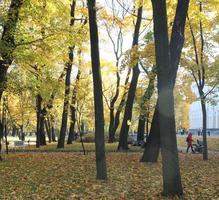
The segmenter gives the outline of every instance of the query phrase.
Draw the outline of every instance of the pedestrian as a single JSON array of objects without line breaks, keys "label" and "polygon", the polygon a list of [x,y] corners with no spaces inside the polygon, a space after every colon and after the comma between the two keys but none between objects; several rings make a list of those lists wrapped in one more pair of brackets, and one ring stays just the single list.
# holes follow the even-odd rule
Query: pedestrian
[{"label": "pedestrian", "polygon": [[210,136],[210,131],[206,132],[208,133],[208,136]]},{"label": "pedestrian", "polygon": [[190,132],[187,137],[186,140],[187,144],[187,148],[186,152],[187,154],[190,147],[191,149],[194,154],[194,151],[192,145],[193,140],[192,137],[192,133]]}]

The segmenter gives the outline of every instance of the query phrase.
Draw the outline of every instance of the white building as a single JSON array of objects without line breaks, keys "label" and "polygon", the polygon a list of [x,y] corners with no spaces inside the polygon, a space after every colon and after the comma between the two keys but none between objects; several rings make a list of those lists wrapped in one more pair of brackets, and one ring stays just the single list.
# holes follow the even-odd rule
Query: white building
[{"label": "white building", "polygon": [[[207,121],[207,130],[208,128],[211,132],[215,132],[217,134],[219,134],[219,99],[217,98],[216,106],[210,103],[206,103]],[[198,130],[202,130],[202,114],[201,103],[200,101],[197,101],[193,102],[190,108],[189,115],[189,124],[190,130],[194,130],[194,132],[197,132]],[[197,94],[197,90],[193,84],[192,90]],[[218,92],[217,91],[219,97],[219,90]]]},{"label": "white building", "polygon": [[[197,102],[193,102],[190,108],[189,117],[189,121],[190,129],[202,129],[202,112],[201,105],[200,101],[195,101]],[[219,104],[215,105],[211,105],[208,103],[206,104],[207,116],[207,129],[219,129]]]}]

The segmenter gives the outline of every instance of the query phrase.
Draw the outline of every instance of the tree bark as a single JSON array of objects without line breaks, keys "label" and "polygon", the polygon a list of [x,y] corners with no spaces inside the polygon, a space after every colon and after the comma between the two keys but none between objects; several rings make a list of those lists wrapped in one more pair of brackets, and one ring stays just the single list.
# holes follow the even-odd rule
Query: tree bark
[{"label": "tree bark", "polygon": [[8,68],[11,64],[13,60],[13,58],[12,54],[15,49],[16,48],[14,35],[16,30],[18,20],[19,16],[20,9],[23,3],[23,0],[12,0],[10,6],[8,10],[7,19],[3,27],[3,30],[1,40],[1,44],[2,46],[0,50],[0,55],[2,60],[0,60],[0,101],[5,88],[6,76]]},{"label": "tree bark", "polygon": [[70,107],[71,115],[71,121],[70,126],[68,139],[67,144],[72,144],[73,140],[75,140],[75,132],[76,116],[76,106],[77,94],[78,84],[80,77],[80,72],[78,69],[78,73],[76,79],[75,85],[72,92],[72,99]]},{"label": "tree bark", "polygon": [[[57,148],[64,148],[65,138],[66,133],[67,129],[67,125],[69,105],[70,84],[71,80],[71,76],[72,66],[74,55],[74,51],[75,45],[71,46],[73,47],[69,47],[69,61],[67,65],[67,70],[65,84],[65,91],[64,104],[63,108],[62,121],[60,133],[60,136],[59,136]],[[75,14],[76,0],[74,0],[72,1],[71,10],[71,15],[70,26],[73,26],[75,21]]]},{"label": "tree bark", "polygon": [[151,98],[154,92],[154,85],[156,74],[156,68],[154,65],[150,73],[148,74],[149,78],[149,83],[147,88],[142,98],[142,100],[140,108],[140,113],[138,126],[138,130],[137,141],[139,142],[143,142],[144,138],[145,126],[146,121],[149,115],[149,101]]},{"label": "tree bark", "polygon": [[[133,70],[133,74],[129,90],[125,109],[124,116],[121,129],[120,132],[120,136],[119,141],[118,150],[127,150],[128,148],[128,141],[127,143],[129,128],[128,121],[131,121],[132,115],[132,111],[135,95],[138,79],[140,72],[139,68],[138,67],[138,63],[134,66]],[[140,28],[141,24],[142,16],[142,4],[138,9],[137,19],[136,23],[135,28],[133,39],[132,47],[138,45],[138,41]]]},{"label": "tree bark", "polygon": [[[70,86],[70,82],[72,66],[72,63],[68,63],[67,74],[66,73],[65,88],[65,94],[63,110],[62,118],[62,122],[61,127],[60,134],[58,142],[57,148],[64,148],[65,138],[67,127],[68,112],[69,102]],[[73,54],[73,51],[69,52],[72,54]],[[73,61],[73,58],[70,60]]]},{"label": "tree bark", "polygon": [[99,179],[106,180],[107,178],[106,160],[105,155],[104,131],[104,114],[103,105],[102,86],[102,82],[100,69],[99,48],[98,30],[97,26],[96,17],[96,1],[94,0],[88,0],[88,5],[89,23],[90,31],[91,53],[91,60],[92,64],[93,80],[94,98],[95,120],[95,145],[96,161],[96,165],[97,173],[96,178]]},{"label": "tree bark", "polygon": [[[171,66],[172,70],[171,71],[171,78],[174,88],[176,79],[181,53],[183,47],[184,41],[184,34],[186,19],[189,4],[189,0],[178,0],[174,21],[172,29],[170,44],[170,48]],[[159,129],[156,127],[159,123],[157,115],[158,115],[158,106],[157,108],[158,103],[156,103],[156,106],[151,126],[150,134],[146,143],[144,152],[143,156],[141,160],[143,162],[157,162],[160,145],[159,147],[160,142]],[[157,142],[153,140],[158,140]],[[155,152],[153,151],[158,152],[158,153],[154,153]],[[156,144],[155,146],[152,144]],[[149,152],[151,149],[151,153]],[[156,150],[154,149],[157,148]]]},{"label": "tree bark", "polygon": [[158,114],[160,133],[160,140],[162,160],[163,180],[163,195],[167,196],[182,195],[183,193],[179,166],[177,146],[176,138],[175,125],[174,102],[173,92],[174,86],[173,82],[170,76],[172,69],[171,64],[169,44],[168,37],[167,18],[166,9],[166,0],[152,0],[153,12],[155,47],[158,83]]},{"label": "tree bark", "polygon": [[44,120],[44,123],[46,130],[49,141],[50,144],[52,142],[51,131],[50,129],[48,120]]},{"label": "tree bark", "polygon": [[202,91],[198,92],[200,93],[201,101],[202,114],[203,116],[202,122],[203,126],[202,130],[203,142],[203,160],[208,160],[208,155],[207,140],[207,136],[206,132],[207,126],[207,120],[206,105],[205,100],[207,99],[203,98],[204,94],[204,92]]}]

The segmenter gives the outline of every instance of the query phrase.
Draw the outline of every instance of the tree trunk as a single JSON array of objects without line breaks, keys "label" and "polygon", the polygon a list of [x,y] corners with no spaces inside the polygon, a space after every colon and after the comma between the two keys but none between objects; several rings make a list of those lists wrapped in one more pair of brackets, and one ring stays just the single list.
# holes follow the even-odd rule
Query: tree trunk
[{"label": "tree trunk", "polygon": [[44,123],[46,130],[49,141],[50,144],[52,142],[51,131],[50,129],[48,120],[44,120]]},{"label": "tree trunk", "polygon": [[52,141],[55,142],[56,142],[56,136],[54,126],[54,118],[55,117],[51,116],[51,127]]},{"label": "tree trunk", "polygon": [[41,107],[42,99],[40,95],[38,94],[36,97],[36,104],[37,120],[36,135],[36,147],[39,148],[40,146],[40,121]]},{"label": "tree trunk", "polygon": [[158,156],[159,155],[160,143],[159,125],[158,114],[158,106],[156,103],[156,105],[153,117],[151,126],[150,133],[146,141],[146,142],[143,155],[140,161],[143,162],[157,162]]},{"label": "tree trunk", "polygon": [[[65,84],[65,91],[64,104],[63,108],[62,121],[60,133],[60,136],[59,136],[57,148],[64,148],[65,138],[67,127],[69,101],[70,88],[71,76],[72,65],[74,56],[74,50],[75,46],[74,45],[71,47],[69,47],[69,62],[67,65],[67,70]],[[73,26],[75,21],[75,14],[76,0],[74,0],[72,1],[71,10],[71,15],[70,26]]]},{"label": "tree trunk", "polygon": [[160,134],[160,140],[162,160],[163,180],[163,195],[167,196],[182,195],[183,193],[179,166],[177,146],[176,138],[175,125],[174,104],[174,100],[173,93],[174,85],[170,76],[172,68],[171,65],[169,44],[168,37],[167,19],[166,8],[166,0],[152,0],[154,28],[155,48],[156,59],[158,83],[158,114]]},{"label": "tree trunk", "polygon": [[[125,88],[125,90],[123,94],[119,105],[116,112],[114,122],[112,129],[112,134],[111,132],[112,136],[110,137],[115,138],[115,135],[120,122],[120,115],[125,105],[126,101],[127,92]],[[130,76],[131,70],[131,68],[129,68],[125,81],[125,87],[127,87],[128,81]]]},{"label": "tree trunk", "polygon": [[137,142],[139,143],[143,141],[144,141],[145,126],[146,122],[146,118],[144,116],[143,119],[140,115],[138,124],[137,137]]},{"label": "tree trunk", "polygon": [[75,85],[73,89],[72,95],[72,99],[70,107],[71,115],[71,119],[69,133],[67,144],[72,144],[73,140],[75,140],[75,132],[76,116],[76,102],[77,96],[76,96],[77,94],[78,84],[80,77],[80,72],[79,70],[76,78],[76,80]]},{"label": "tree trunk", "polygon": [[[178,0],[174,22],[173,24],[171,37],[170,44],[171,65],[172,68],[171,73],[171,77],[173,84],[173,88],[175,85],[175,83],[178,69],[178,65],[180,60],[181,52],[183,47],[184,41],[184,34],[186,19],[189,4],[189,0]],[[151,153],[146,151],[150,151],[150,148],[153,148],[154,150],[151,150],[152,153],[155,151],[155,152],[159,152],[159,150],[160,146],[157,144],[160,144],[160,141],[153,141],[155,140],[159,140],[159,132],[155,132],[160,130],[156,127],[159,123],[157,115],[158,115],[158,110],[157,105],[155,111],[153,118],[150,132],[148,140],[146,143],[144,152],[143,156],[141,160],[143,162],[151,162],[152,160],[157,163],[158,155],[160,154],[156,153],[151,155],[149,154]],[[153,143],[158,145],[154,146]],[[154,148],[157,148],[156,151]],[[155,136],[151,135],[155,134]]]},{"label": "tree trunk", "polygon": [[[64,148],[65,138],[67,127],[68,112],[69,102],[70,86],[70,82],[72,66],[72,63],[68,63],[67,74],[66,73],[65,90],[65,94],[63,110],[62,118],[62,122],[61,127],[60,134],[58,142],[57,148]],[[70,52],[73,54],[73,51]]]},{"label": "tree trunk", "polygon": [[[128,143],[127,143],[129,128],[128,121],[131,121],[132,115],[133,102],[134,102],[135,95],[138,79],[140,72],[139,68],[138,67],[138,63],[134,66],[133,70],[133,74],[129,90],[125,109],[124,116],[121,129],[120,132],[120,136],[119,141],[118,150],[127,150],[128,148]],[[136,23],[135,28],[133,39],[132,47],[134,47],[139,44],[138,43],[139,33],[141,24],[142,16],[142,4],[138,9],[137,19]]]},{"label": "tree trunk", "polygon": [[[40,110],[40,125],[39,129],[40,133],[40,145],[44,146],[45,144],[46,146],[46,140],[45,131],[44,124],[46,115],[46,111],[45,108],[44,108]],[[42,97],[41,98],[42,100]]]},{"label": "tree trunk", "polygon": [[143,142],[144,138],[145,127],[146,119],[148,122],[149,110],[149,101],[151,98],[154,92],[154,85],[156,74],[156,68],[154,65],[150,73],[148,74],[149,78],[149,83],[147,88],[143,96],[142,95],[142,100],[140,108],[140,114],[139,119],[138,130],[137,141],[139,142]]},{"label": "tree trunk", "polygon": [[113,126],[115,122],[114,109],[115,111],[115,104],[119,96],[119,92],[120,78],[118,70],[118,59],[116,63],[117,69],[117,77],[116,92],[110,103],[110,116],[109,131],[109,141],[107,142],[111,143],[115,141],[115,134],[113,132]]},{"label": "tree trunk", "polygon": [[95,145],[96,161],[96,165],[97,173],[96,178],[99,179],[106,180],[107,178],[106,160],[105,155],[104,131],[104,114],[103,105],[102,86],[102,82],[100,69],[99,48],[98,30],[97,26],[96,17],[96,1],[94,0],[88,0],[89,25],[90,31],[91,53],[92,68],[93,78],[94,99],[95,119]]},{"label": "tree trunk", "polygon": [[204,94],[205,93],[201,91],[200,93],[201,99],[201,105],[202,109],[203,121],[202,120],[203,126],[202,130],[203,142],[203,160],[208,160],[208,155],[207,140],[207,136],[206,132],[207,126],[207,116],[206,109],[205,98],[203,98]]},{"label": "tree trunk", "polygon": [[0,101],[5,88],[6,76],[8,68],[11,64],[13,60],[12,54],[15,48],[16,48],[15,44],[15,40],[14,36],[18,20],[19,16],[19,12],[21,7],[23,3],[23,0],[12,0],[8,10],[7,19],[4,24],[3,26],[3,30],[1,40],[1,44],[2,46],[0,50],[0,58],[1,56],[0,65]]}]

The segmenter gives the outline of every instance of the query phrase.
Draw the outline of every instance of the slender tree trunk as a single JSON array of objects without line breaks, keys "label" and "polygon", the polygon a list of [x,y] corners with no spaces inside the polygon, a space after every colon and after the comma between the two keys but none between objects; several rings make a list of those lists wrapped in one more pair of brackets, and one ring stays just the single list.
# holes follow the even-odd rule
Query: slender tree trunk
[{"label": "slender tree trunk", "polygon": [[181,183],[181,179],[179,166],[177,146],[175,128],[174,102],[173,92],[174,86],[170,76],[172,68],[171,65],[169,44],[168,37],[167,19],[166,8],[166,0],[152,0],[153,12],[155,46],[156,58],[157,71],[158,83],[158,114],[160,133],[160,140],[162,160],[163,180],[163,195],[167,196],[182,195],[183,191]]},{"label": "slender tree trunk", "polygon": [[44,120],[44,123],[46,130],[49,141],[50,144],[52,142],[51,131],[50,129],[48,120]]},{"label": "slender tree trunk", "polygon": [[70,107],[71,115],[71,121],[70,126],[68,139],[67,144],[72,144],[73,140],[75,140],[75,132],[76,116],[76,102],[77,96],[76,96],[77,94],[78,84],[80,77],[80,72],[79,70],[76,78],[76,82],[75,85],[73,89],[72,95],[72,99]]},{"label": "slender tree trunk", "polygon": [[[132,111],[135,95],[137,85],[138,81],[138,76],[139,78],[140,71],[138,67],[138,63],[134,66],[133,70],[133,74],[129,90],[125,109],[124,116],[121,129],[120,132],[120,136],[119,141],[118,150],[127,150],[128,148],[128,143],[127,143],[129,128],[128,121],[131,121],[132,115]],[[142,16],[142,4],[138,9],[137,19],[136,23],[135,28],[133,39],[132,47],[134,47],[139,44],[138,43],[139,33],[141,24]]]},{"label": "slender tree trunk", "polygon": [[[120,122],[120,115],[124,107],[126,102],[126,98],[128,91],[126,91],[126,88],[123,94],[120,102],[115,115],[114,123],[112,129],[111,137],[114,138]],[[125,84],[125,87],[127,87],[131,71],[131,68],[129,68],[126,78],[125,82],[124,86]]]},{"label": "slender tree trunk", "polygon": [[[64,148],[65,138],[67,127],[68,112],[69,102],[70,86],[70,80],[71,76],[72,64],[70,63],[69,62],[66,76],[65,87],[65,94],[63,110],[62,118],[62,122],[61,127],[60,134],[58,142],[58,144],[57,148]],[[71,53],[73,54],[73,50]]]},{"label": "slender tree trunk", "polygon": [[[115,111],[115,104],[119,96],[119,92],[120,78],[118,70],[117,69],[117,77],[116,92],[110,103],[110,116],[109,131],[109,138],[108,142],[111,143],[115,141],[115,134],[113,132],[113,126],[115,122],[114,109]],[[118,69],[118,59],[116,64],[117,68]]]},{"label": "slender tree trunk", "polygon": [[102,86],[102,82],[100,69],[99,48],[98,30],[97,26],[96,17],[96,1],[94,0],[88,0],[89,25],[90,30],[91,52],[92,69],[93,77],[94,98],[95,120],[95,143],[96,163],[97,173],[96,178],[99,179],[106,180],[107,178],[106,160],[105,155],[104,131],[104,114],[103,105]]},{"label": "slender tree trunk", "polygon": [[[67,70],[65,84],[65,91],[64,104],[63,108],[62,121],[60,133],[60,136],[59,136],[57,148],[64,148],[65,138],[66,133],[67,129],[67,125],[69,105],[70,84],[71,80],[71,76],[72,66],[74,55],[74,50],[75,46],[71,46],[73,47],[69,47],[69,62],[67,65]],[[73,26],[75,21],[75,14],[76,0],[74,0],[72,1],[71,10],[71,15],[70,26]]]},{"label": "slender tree trunk", "polygon": [[202,92],[200,93],[201,99],[201,104],[203,119],[202,123],[203,123],[202,133],[203,139],[203,160],[208,160],[208,155],[207,140],[207,135],[206,133],[207,125],[206,121],[207,123],[207,118],[206,107],[205,98],[202,98],[204,94],[204,92]]},{"label": "slender tree trunk", "polygon": [[36,104],[37,120],[36,135],[36,147],[39,148],[40,146],[40,121],[41,107],[42,99],[40,95],[38,94],[36,97]]},{"label": "slender tree trunk", "polygon": [[[171,78],[173,83],[173,87],[174,87],[176,79],[178,69],[178,65],[180,60],[181,52],[183,47],[184,41],[184,34],[186,19],[189,4],[189,0],[178,0],[174,22],[173,24],[171,37],[170,44],[171,66],[172,67],[171,74]],[[144,152],[143,156],[141,160],[143,162],[157,162],[158,157],[159,153],[153,153],[155,152],[159,152],[159,147],[160,141],[153,141],[156,140],[160,140],[159,131],[160,130],[156,127],[159,123],[157,115],[158,115],[158,106],[157,108],[158,103],[156,103],[155,113],[154,114],[151,126],[150,134],[149,135],[148,140],[146,143]],[[155,146],[152,144],[156,144]],[[149,151],[151,150],[151,154]],[[157,148],[156,150],[154,149]]]},{"label": "slender tree trunk", "polygon": [[56,138],[54,126],[54,118],[55,117],[51,116],[51,127],[52,141],[55,142],[56,142]]},{"label": "slender tree trunk", "polygon": [[143,119],[140,115],[138,124],[137,137],[137,142],[139,142],[140,144],[140,142],[144,141],[145,126],[146,122],[146,117],[143,117]]},{"label": "slender tree trunk", "polygon": [[[39,129],[40,133],[40,145],[46,145],[46,141],[45,130],[44,123],[45,125],[44,121],[45,123],[46,111],[44,107],[42,110],[41,108],[40,115],[40,125]],[[42,97],[41,98],[42,100]]]},{"label": "slender tree trunk", "polygon": [[140,108],[140,114],[139,119],[138,130],[137,141],[139,142],[143,142],[144,138],[145,126],[146,121],[149,115],[149,101],[151,98],[154,92],[154,85],[156,74],[156,68],[154,65],[151,71],[148,76],[149,76],[149,83],[147,88],[143,96],[142,95],[142,100]]}]

